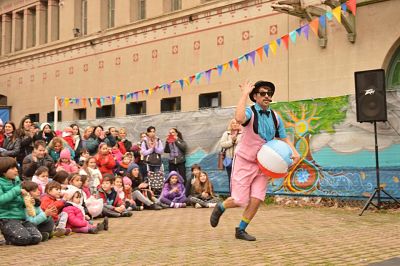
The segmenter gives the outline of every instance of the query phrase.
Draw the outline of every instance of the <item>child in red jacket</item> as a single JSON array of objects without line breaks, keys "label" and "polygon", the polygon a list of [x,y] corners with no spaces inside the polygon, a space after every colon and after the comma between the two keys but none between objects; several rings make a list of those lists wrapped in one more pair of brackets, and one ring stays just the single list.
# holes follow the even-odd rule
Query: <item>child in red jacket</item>
[{"label": "child in red jacket", "polygon": [[55,232],[52,234],[56,236],[67,235],[71,233],[71,229],[66,229],[66,225],[68,217],[67,214],[62,212],[65,204],[65,201],[61,199],[61,186],[58,182],[52,181],[47,184],[45,188],[45,194],[42,194],[40,201],[41,201],[40,207],[44,211],[49,208],[53,206],[57,208],[57,212],[52,214],[51,216],[53,219],[56,226]]},{"label": "child in red jacket", "polygon": [[108,218],[105,216],[104,220],[96,225],[91,225],[85,218],[85,212],[83,206],[79,203],[81,202],[82,194],[78,188],[74,189],[68,189],[67,193],[64,198],[67,199],[63,212],[67,213],[68,215],[67,228],[70,228],[73,232],[80,233],[88,233],[95,234],[103,230],[108,230]]},{"label": "child in red jacket", "polygon": [[98,148],[98,152],[95,157],[96,161],[96,163],[102,175],[107,174],[113,174],[114,169],[116,166],[116,162],[112,154],[108,148],[106,143],[101,143]]}]

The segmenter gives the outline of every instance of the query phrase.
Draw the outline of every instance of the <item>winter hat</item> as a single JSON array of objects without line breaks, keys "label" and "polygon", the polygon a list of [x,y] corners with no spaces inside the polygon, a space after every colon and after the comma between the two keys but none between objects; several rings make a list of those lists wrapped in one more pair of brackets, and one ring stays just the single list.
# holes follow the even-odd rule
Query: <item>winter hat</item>
[{"label": "winter hat", "polygon": [[60,159],[69,159],[71,158],[71,154],[69,150],[70,149],[64,148],[60,153]]},{"label": "winter hat", "polygon": [[131,185],[132,187],[132,182],[130,178],[126,176],[124,177],[123,178],[123,184],[126,185]]},{"label": "winter hat", "polygon": [[63,137],[71,136],[73,133],[73,129],[71,127],[68,127],[64,128],[64,129],[62,133],[62,137]]},{"label": "winter hat", "polygon": [[51,129],[51,125],[49,123],[45,122],[46,123],[42,123],[40,126],[40,130],[43,131],[44,128],[47,124]]},{"label": "winter hat", "polygon": [[131,173],[133,169],[139,168],[139,166],[135,163],[133,162],[129,164],[127,170],[128,173],[130,174]]},{"label": "winter hat", "polygon": [[[68,201],[72,200],[72,198],[77,191],[81,192],[80,189],[74,186],[70,185],[68,185],[68,189],[64,191],[64,195],[66,200]],[[81,196],[82,198],[82,195]]]}]

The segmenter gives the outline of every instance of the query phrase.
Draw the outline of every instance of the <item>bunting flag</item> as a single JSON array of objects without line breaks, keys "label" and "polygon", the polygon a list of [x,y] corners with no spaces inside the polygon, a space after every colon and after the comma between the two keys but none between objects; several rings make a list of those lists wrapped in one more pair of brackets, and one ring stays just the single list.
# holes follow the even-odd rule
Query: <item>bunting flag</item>
[{"label": "bunting flag", "polygon": [[332,10],[332,13],[333,15],[340,24],[341,22],[341,7],[340,5],[338,6]]},{"label": "bunting flag", "polygon": [[317,18],[313,19],[309,24],[309,25],[314,33],[315,33],[316,36],[318,36],[318,35],[319,19]]},{"label": "bunting flag", "polygon": [[353,14],[355,17],[356,13],[356,0],[350,0],[346,2],[346,4],[349,9]]},{"label": "bunting flag", "polygon": [[287,50],[288,50],[289,36],[288,34],[285,35],[281,37],[281,38]]},{"label": "bunting flag", "polygon": [[277,43],[274,39],[274,41],[270,42],[269,47],[274,55],[276,54],[277,47]]},{"label": "bunting flag", "polygon": [[191,85],[194,79],[198,85],[203,75],[208,84],[211,82],[211,74],[213,70],[217,70],[219,76],[221,76],[223,72],[234,68],[239,72],[240,70],[240,65],[245,59],[247,63],[250,58],[253,65],[255,65],[255,58],[257,53],[261,63],[263,60],[263,54],[264,52],[267,59],[271,51],[274,56],[283,41],[283,43],[286,49],[289,49],[289,38],[294,45],[297,41],[297,37],[304,35],[307,40],[309,39],[309,34],[310,28],[318,38],[319,25],[320,26],[325,29],[326,27],[326,19],[331,21],[334,17],[341,24],[341,19],[342,11],[346,13],[348,9],[355,17],[356,13],[356,0],[348,0],[348,1],[332,9],[319,17],[315,18],[310,22],[294,30],[251,51],[229,61],[211,68],[183,78],[174,80],[154,87],[118,95],[91,97],[78,97],[74,98],[60,97],[55,98],[56,102],[61,109],[63,105],[67,107],[73,104],[78,105],[82,104],[85,109],[88,102],[91,108],[93,104],[99,107],[104,106],[107,100],[113,104],[117,104],[123,101],[132,100],[138,100],[139,94],[144,95],[151,95],[160,89],[167,90],[170,95],[171,93],[172,84],[175,83],[179,84],[181,90]]},{"label": "bunting flag", "polygon": [[263,61],[263,47],[261,47],[256,50],[256,51],[259,57],[260,61]]}]

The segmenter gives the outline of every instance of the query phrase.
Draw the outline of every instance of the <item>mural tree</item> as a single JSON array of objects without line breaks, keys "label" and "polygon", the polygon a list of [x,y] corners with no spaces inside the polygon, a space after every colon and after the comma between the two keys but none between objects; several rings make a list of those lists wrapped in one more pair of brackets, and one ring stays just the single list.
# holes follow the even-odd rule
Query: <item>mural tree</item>
[{"label": "mural tree", "polygon": [[272,108],[280,114],[284,122],[288,132],[294,135],[294,144],[300,155],[300,160],[291,170],[281,183],[275,186],[274,193],[281,190],[294,193],[309,194],[320,188],[320,182],[323,178],[323,172],[321,168],[313,158],[310,146],[310,141],[313,135],[316,135],[322,132],[335,133],[334,125],[338,124],[344,120],[346,116],[346,110],[348,106],[348,96],[336,97],[303,101],[299,102],[289,102],[272,104]]}]

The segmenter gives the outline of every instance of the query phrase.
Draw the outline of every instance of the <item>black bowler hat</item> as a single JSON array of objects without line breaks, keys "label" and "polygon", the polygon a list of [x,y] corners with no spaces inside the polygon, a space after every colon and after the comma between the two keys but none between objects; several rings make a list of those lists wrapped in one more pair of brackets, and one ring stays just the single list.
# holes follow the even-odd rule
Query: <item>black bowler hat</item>
[{"label": "black bowler hat", "polygon": [[272,82],[266,81],[257,81],[254,85],[254,87],[250,94],[249,93],[249,97],[252,102],[256,102],[254,98],[253,99],[254,94],[256,94],[259,90],[260,87],[267,87],[271,89],[272,91],[272,95],[274,94],[275,90],[275,86]]}]

